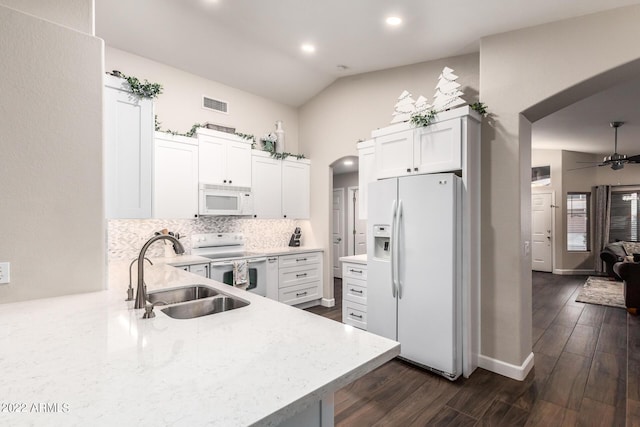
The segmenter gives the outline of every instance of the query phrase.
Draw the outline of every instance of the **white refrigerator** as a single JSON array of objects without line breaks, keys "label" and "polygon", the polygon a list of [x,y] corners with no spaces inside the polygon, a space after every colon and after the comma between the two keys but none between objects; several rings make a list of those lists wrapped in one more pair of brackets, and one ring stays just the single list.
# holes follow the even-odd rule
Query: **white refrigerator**
[{"label": "white refrigerator", "polygon": [[400,357],[453,380],[462,374],[461,289],[461,179],[454,174],[439,174],[410,176],[377,181],[369,184],[368,217],[368,294],[367,299],[368,331],[401,342]]}]

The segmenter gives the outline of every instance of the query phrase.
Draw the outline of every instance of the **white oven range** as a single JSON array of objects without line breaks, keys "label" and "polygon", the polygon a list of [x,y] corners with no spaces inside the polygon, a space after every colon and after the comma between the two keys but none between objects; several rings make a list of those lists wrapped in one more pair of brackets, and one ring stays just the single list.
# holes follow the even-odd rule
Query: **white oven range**
[{"label": "white oven range", "polygon": [[191,236],[192,248],[192,254],[211,259],[209,278],[229,285],[233,284],[233,271],[234,263],[241,260],[247,260],[249,284],[247,290],[262,296],[266,296],[266,258],[263,254],[246,251],[243,233],[209,233],[207,234],[195,234]]}]

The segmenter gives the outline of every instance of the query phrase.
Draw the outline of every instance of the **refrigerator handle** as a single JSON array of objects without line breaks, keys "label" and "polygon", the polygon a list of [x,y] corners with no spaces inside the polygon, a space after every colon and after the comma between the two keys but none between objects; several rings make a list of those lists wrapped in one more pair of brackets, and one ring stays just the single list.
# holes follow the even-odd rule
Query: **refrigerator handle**
[{"label": "refrigerator handle", "polygon": [[400,223],[402,215],[402,200],[398,200],[398,205],[396,217],[395,230],[396,235],[395,240],[395,258],[396,286],[396,290],[397,294],[400,299],[402,298],[402,293],[401,291],[402,287],[399,272],[399,261],[400,255],[399,251],[400,245]]},{"label": "refrigerator handle", "polygon": [[396,296],[396,283],[395,264],[394,259],[395,261],[395,223],[397,214],[396,205],[397,201],[395,200],[393,201],[392,210],[391,235],[391,257],[390,261],[391,273],[391,281],[392,293],[394,299]]}]

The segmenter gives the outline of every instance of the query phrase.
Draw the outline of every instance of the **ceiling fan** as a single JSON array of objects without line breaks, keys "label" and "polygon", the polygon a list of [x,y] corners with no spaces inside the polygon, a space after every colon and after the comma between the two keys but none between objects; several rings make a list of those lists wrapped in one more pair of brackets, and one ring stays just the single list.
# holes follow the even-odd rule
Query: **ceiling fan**
[{"label": "ceiling fan", "polygon": [[568,170],[584,169],[584,168],[600,166],[610,166],[614,170],[618,170],[623,169],[625,164],[636,164],[640,163],[640,154],[632,156],[617,153],[618,135],[618,128],[622,126],[625,122],[618,121],[614,121],[609,123],[614,130],[614,153],[608,156],[605,156],[602,162],[577,162],[580,163],[597,163],[597,164],[580,168],[570,169]]}]

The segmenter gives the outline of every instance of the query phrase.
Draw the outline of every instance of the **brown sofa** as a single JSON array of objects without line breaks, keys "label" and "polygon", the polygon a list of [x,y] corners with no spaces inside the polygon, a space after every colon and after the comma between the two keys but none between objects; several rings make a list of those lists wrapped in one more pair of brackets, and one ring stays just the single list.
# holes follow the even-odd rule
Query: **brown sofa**
[{"label": "brown sofa", "polygon": [[640,307],[640,263],[632,262],[620,262],[615,264],[613,268],[615,273],[622,278],[624,286],[624,292],[625,304],[628,310],[635,313]]}]

